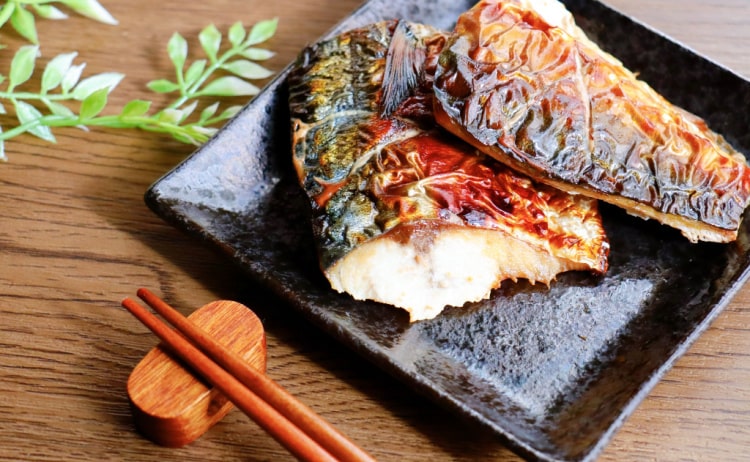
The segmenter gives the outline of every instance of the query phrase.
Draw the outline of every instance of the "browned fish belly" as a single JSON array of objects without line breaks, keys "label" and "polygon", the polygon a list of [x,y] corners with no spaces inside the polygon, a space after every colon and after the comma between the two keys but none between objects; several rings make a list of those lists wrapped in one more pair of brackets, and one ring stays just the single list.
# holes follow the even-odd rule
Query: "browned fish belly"
[{"label": "browned fish belly", "polygon": [[553,0],[484,0],[460,17],[455,30],[441,54],[435,78],[435,118],[444,127],[493,157],[534,179],[567,191],[583,194],[620,206],[635,216],[655,219],[680,230],[691,241],[727,242],[734,240],[750,194],[750,170],[743,155],[734,150],[699,118],[671,104],[588,39],[561,4]]},{"label": "browned fish belly", "polygon": [[[349,32],[304,50],[289,79],[293,161],[301,184],[311,200],[313,227],[321,268],[335,290],[351,294],[354,298],[375,300],[407,309],[412,321],[434,317],[446,306],[458,306],[485,298],[505,279],[549,282],[560,272],[574,270],[606,271],[609,248],[595,200],[567,194],[535,183],[479,152],[466,143],[436,128],[431,114],[432,96],[419,91],[432,86],[431,81],[401,104],[392,117],[380,117],[381,87],[389,45],[396,23],[387,21]],[[421,35],[428,47],[442,47],[444,35],[414,24],[412,31]]]}]

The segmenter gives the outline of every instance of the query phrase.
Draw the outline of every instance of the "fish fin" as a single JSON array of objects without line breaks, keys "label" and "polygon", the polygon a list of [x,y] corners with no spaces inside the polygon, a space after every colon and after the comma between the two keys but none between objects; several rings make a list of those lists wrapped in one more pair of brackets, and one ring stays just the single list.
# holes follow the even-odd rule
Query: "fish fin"
[{"label": "fish fin", "polygon": [[422,72],[426,58],[427,50],[422,40],[416,36],[406,21],[399,21],[392,37],[386,57],[385,71],[382,84],[382,98],[380,106],[380,116],[389,117],[398,107],[419,85]]}]

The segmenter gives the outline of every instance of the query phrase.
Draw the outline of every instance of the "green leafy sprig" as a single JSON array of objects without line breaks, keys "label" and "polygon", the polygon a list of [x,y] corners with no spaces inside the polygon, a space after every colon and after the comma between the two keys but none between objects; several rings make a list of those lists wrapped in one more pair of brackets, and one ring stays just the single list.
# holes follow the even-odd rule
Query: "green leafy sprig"
[{"label": "green leafy sprig", "polygon": [[0,28],[9,23],[20,35],[33,44],[38,44],[38,37],[34,13],[42,18],[58,20],[69,18],[66,13],[53,4],[61,5],[79,14],[107,24],[116,25],[118,21],[96,0],[11,0],[0,4]]},{"label": "green leafy sprig", "polygon": [[[254,96],[260,88],[248,81],[270,77],[272,72],[256,63],[272,57],[274,53],[256,46],[274,35],[277,25],[277,19],[257,22],[248,32],[239,21],[231,26],[227,35],[230,47],[221,53],[222,35],[213,24],[205,28],[199,33],[199,41],[207,58],[193,61],[186,69],[188,54],[187,41],[176,32],[168,42],[167,51],[175,70],[175,80],[160,79],[148,83],[148,88],[157,93],[177,93],[176,100],[157,112],[151,112],[152,101],[141,99],[129,101],[117,114],[103,115],[109,95],[125,76],[121,73],[111,72],[101,73],[81,79],[85,63],[74,64],[77,53],[60,54],[48,62],[42,74],[39,91],[19,91],[18,87],[30,80],[35,70],[39,49],[36,45],[23,46],[15,54],[7,77],[0,75],[0,84],[7,80],[6,90],[0,90],[0,101],[7,101],[12,105],[18,124],[7,130],[0,129],[0,160],[5,160],[4,141],[27,132],[51,143],[56,141],[51,129],[57,127],[78,127],[84,129],[89,127],[132,128],[168,134],[179,141],[200,145],[217,131],[216,124],[223,122],[235,115],[242,106],[230,106],[219,112],[219,102],[212,102],[194,116],[200,97]],[[5,106],[0,102],[0,113],[7,114]]]}]

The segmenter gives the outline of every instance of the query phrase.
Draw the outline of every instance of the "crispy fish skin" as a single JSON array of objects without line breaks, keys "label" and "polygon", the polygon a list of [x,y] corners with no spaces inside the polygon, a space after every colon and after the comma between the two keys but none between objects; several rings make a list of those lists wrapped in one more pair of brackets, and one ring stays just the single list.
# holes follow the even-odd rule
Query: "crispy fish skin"
[{"label": "crispy fish skin", "polygon": [[378,151],[394,140],[411,136],[419,130],[416,124],[408,120],[381,119],[378,114],[381,79],[392,33],[396,26],[396,21],[387,21],[344,33],[332,39],[307,47],[300,55],[288,79],[290,112],[292,125],[292,160],[301,185],[312,201],[313,213],[313,230],[319,246],[321,267],[327,268],[359,244],[381,234],[384,230],[374,221],[379,212],[374,201],[361,192],[359,171]]},{"label": "crispy fish skin", "polygon": [[[572,196],[545,186],[540,187],[455,137],[436,128],[431,111],[433,98],[418,91],[408,96],[391,117],[380,117],[381,87],[389,45],[397,22],[383,22],[348,32],[304,50],[289,78],[293,162],[302,186],[311,201],[313,227],[321,268],[335,290],[351,294],[356,299],[370,299],[401,307],[409,312],[411,321],[433,318],[448,305],[455,306],[485,298],[505,279],[520,279],[549,283],[560,272],[572,270],[606,271],[609,247],[595,200]],[[410,30],[425,40],[427,46],[441,48],[446,36],[425,26],[413,25]],[[421,81],[421,89],[431,89],[432,81]]]},{"label": "crispy fish skin", "polygon": [[539,181],[615,204],[636,216],[655,219],[680,230],[691,241],[729,242],[736,238],[741,217],[750,196],[750,173],[745,158],[695,116],[673,105],[624,67],[617,59],[599,49],[574,23],[572,17],[559,2],[546,0],[483,0],[459,18],[455,31],[439,58],[435,79],[435,117],[441,125],[488,154]]}]

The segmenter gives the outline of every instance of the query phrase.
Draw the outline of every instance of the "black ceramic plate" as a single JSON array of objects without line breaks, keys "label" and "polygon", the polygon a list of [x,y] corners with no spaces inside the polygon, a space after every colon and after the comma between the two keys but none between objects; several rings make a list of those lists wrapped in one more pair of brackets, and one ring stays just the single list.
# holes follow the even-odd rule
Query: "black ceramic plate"
[{"label": "black ceramic plate", "polygon": [[[628,216],[613,208],[604,207],[605,225],[611,240],[611,267],[605,278],[576,273],[565,274],[549,287],[506,283],[487,301],[447,311],[436,319],[410,325],[405,312],[374,303],[358,302],[332,291],[318,269],[309,227],[307,202],[298,188],[291,164],[285,71],[211,141],[148,189],[146,203],[166,221],[221,248],[253,278],[265,284],[320,327],[395,376],[449,408],[481,422],[501,435],[508,445],[527,458],[545,460],[593,460],[628,415],[667,370],[723,308],[748,275],[750,231],[743,225],[736,244],[691,244],[671,229]],[[591,37],[673,101],[701,116],[746,154],[750,149],[750,83],[595,1],[576,0],[564,2]],[[474,0],[373,0],[351,15],[331,33],[387,18],[400,17],[448,28]]]}]

